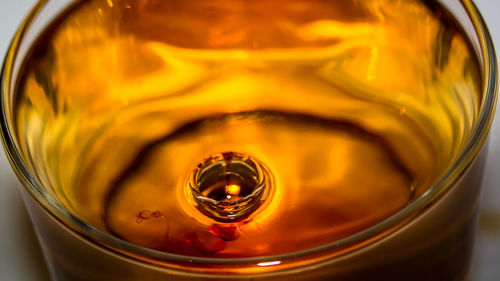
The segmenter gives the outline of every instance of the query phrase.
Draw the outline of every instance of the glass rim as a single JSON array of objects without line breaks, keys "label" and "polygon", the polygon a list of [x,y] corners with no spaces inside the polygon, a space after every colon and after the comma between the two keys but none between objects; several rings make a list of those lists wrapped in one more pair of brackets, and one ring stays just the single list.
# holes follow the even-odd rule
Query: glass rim
[{"label": "glass rim", "polygon": [[[407,219],[423,210],[451,188],[473,162],[486,140],[494,116],[497,96],[498,76],[496,57],[492,39],[484,20],[473,2],[468,0],[460,2],[463,6],[474,27],[474,36],[478,37],[482,59],[482,99],[479,116],[467,143],[450,167],[430,186],[426,192],[398,212],[378,223],[368,228],[342,239],[309,249],[270,256],[243,258],[212,258],[182,255],[159,251],[133,244],[104,232],[86,223],[74,215],[66,208],[45,192],[43,186],[33,177],[24,160],[16,140],[10,107],[10,95],[12,90],[10,86],[12,77],[12,66],[18,54],[18,48],[23,40],[26,32],[47,1],[39,0],[28,14],[17,31],[8,50],[3,64],[0,81],[0,132],[7,157],[14,171],[22,183],[25,189],[47,212],[72,231],[109,251],[134,259],[143,260],[137,256],[166,262],[165,268],[176,269],[167,263],[179,263],[200,264],[211,266],[223,265],[232,266],[258,265],[280,261],[296,260],[302,257],[324,253],[346,246],[354,245],[358,242],[370,240],[368,246],[386,235],[379,235],[394,228]],[[346,252],[346,254],[354,253],[366,245],[362,245]],[[344,254],[334,255],[333,261]],[[202,275],[217,275],[204,272]],[[321,260],[312,264],[321,264]],[[304,267],[312,266],[307,263]]]}]

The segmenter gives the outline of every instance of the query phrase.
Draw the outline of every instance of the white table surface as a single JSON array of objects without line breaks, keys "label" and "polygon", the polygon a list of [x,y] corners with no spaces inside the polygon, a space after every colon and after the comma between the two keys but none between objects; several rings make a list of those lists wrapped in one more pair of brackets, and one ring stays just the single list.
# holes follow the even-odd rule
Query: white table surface
[{"label": "white table surface", "polygon": [[[17,188],[18,183],[8,163],[2,150],[0,154],[0,281],[49,281],[48,274],[30,221]],[[489,157],[485,175],[485,188],[481,210],[480,229],[478,237],[475,264],[473,272],[472,281],[500,281],[500,189],[498,185],[500,181],[500,136],[500,106],[497,106],[497,113],[499,117],[495,120],[491,134],[490,143]],[[13,34],[24,16],[36,0],[0,0],[0,60],[2,61]],[[475,2],[481,11],[489,27],[500,53],[500,0],[476,0]]]}]

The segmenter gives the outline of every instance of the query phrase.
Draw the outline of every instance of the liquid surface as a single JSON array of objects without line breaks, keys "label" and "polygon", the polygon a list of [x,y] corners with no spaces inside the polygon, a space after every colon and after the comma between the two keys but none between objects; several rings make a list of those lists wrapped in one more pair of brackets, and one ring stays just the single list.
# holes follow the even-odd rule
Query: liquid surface
[{"label": "liquid surface", "polygon": [[[415,0],[329,1],[171,1],[115,1],[94,0],[80,2],[58,19],[38,40],[26,62],[17,92],[16,119],[20,145],[32,168],[49,193],[78,217],[102,230],[139,245],[176,254],[215,257],[250,257],[274,255],[303,250],[333,242],[357,233],[393,215],[426,191],[455,159],[466,141],[476,120],[480,97],[480,83],[476,61],[462,35],[443,10]],[[238,157],[225,159],[227,153]]]}]

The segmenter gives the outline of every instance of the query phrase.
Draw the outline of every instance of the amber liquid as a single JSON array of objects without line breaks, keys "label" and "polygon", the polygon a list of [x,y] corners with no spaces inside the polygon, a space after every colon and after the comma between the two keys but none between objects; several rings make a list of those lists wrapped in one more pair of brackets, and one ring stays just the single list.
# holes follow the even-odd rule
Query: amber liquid
[{"label": "amber liquid", "polygon": [[[32,168],[49,193],[76,216],[91,225],[135,244],[171,253],[208,257],[255,257],[290,253],[335,242],[375,225],[402,209],[425,192],[456,158],[466,142],[477,117],[480,100],[480,79],[476,60],[463,36],[440,7],[415,0],[329,1],[116,1],[92,0],[79,3],[58,18],[36,43],[26,62],[19,82],[15,112],[20,145]],[[189,178],[204,159],[227,151],[247,155],[263,164],[270,177],[265,200],[242,219],[222,221],[202,212],[189,189]],[[227,195],[238,196],[244,186],[226,184]]]}]

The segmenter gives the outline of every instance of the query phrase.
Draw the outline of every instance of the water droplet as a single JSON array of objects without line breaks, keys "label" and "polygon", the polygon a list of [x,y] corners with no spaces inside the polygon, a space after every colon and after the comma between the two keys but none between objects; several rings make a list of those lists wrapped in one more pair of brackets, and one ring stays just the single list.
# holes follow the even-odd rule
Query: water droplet
[{"label": "water droplet", "polygon": [[189,182],[189,186],[192,195],[197,205],[197,209],[206,215],[220,222],[233,222],[243,220],[256,210],[263,203],[266,198],[270,184],[270,174],[263,164],[257,160],[247,155],[233,152],[225,152],[209,157],[199,164],[192,174]]}]

